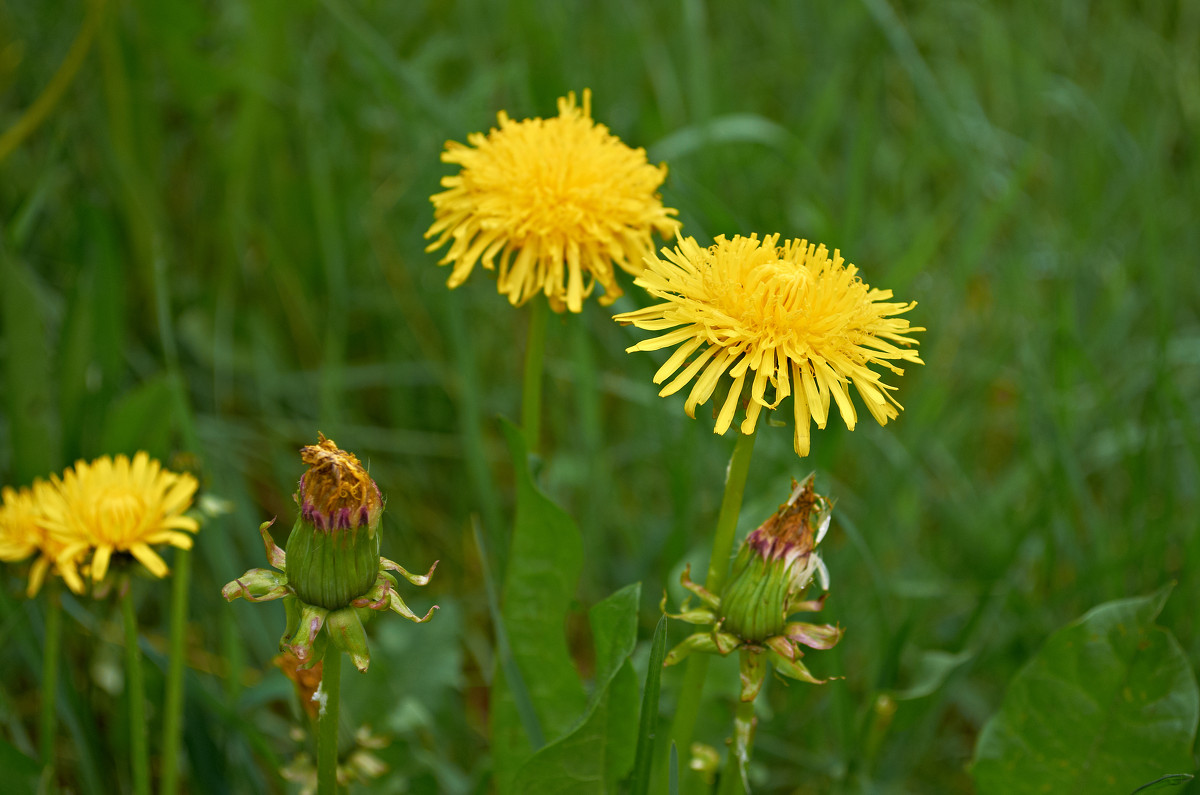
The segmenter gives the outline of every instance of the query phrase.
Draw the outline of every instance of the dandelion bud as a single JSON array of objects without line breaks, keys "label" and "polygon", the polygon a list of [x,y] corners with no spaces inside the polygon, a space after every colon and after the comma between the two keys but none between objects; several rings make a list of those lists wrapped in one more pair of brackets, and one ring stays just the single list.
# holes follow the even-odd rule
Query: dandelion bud
[{"label": "dandelion bud", "polygon": [[732,576],[722,595],[722,630],[737,636],[747,643],[763,644],[771,637],[785,634],[787,615],[799,608],[794,605],[817,574],[824,590],[828,588],[828,574],[815,548],[828,529],[831,513],[829,501],[814,492],[811,475],[803,484],[795,485],[791,497],[777,512],[746,538],[734,563]]},{"label": "dandelion bud", "polygon": [[703,606],[668,615],[696,625],[712,625],[708,630],[688,636],[665,657],[664,665],[673,665],[695,651],[725,655],[739,650],[742,702],[752,702],[761,688],[768,658],[781,675],[816,684],[825,682],[813,676],[801,661],[801,645],[816,649],[831,649],[843,635],[841,627],[788,621],[792,613],[821,611],[826,596],[806,602],[802,596],[815,576],[825,592],[829,586],[828,572],[816,551],[830,524],[831,502],[814,492],[812,475],[799,485],[794,482],[792,494],[779,510],[746,538],[735,560],[732,577],[718,595],[691,581],[689,569],[682,575],[683,586],[700,599]]},{"label": "dandelion bud", "polygon": [[376,611],[391,610],[419,624],[430,619],[436,606],[420,618],[409,609],[397,592],[398,581],[390,572],[397,572],[415,586],[426,585],[437,563],[424,575],[412,575],[393,561],[380,557],[380,523],[383,506],[382,494],[356,456],[338,448],[334,442],[319,434],[318,443],[302,448],[301,458],[309,467],[301,479],[295,499],[301,510],[284,551],[275,544],[269,532],[270,521],[259,526],[269,562],[282,573],[254,568],[221,589],[228,602],[240,597],[256,602],[283,598],[288,621],[279,647],[307,669],[322,659],[331,638],[337,651],[348,653],[358,670],[366,672],[370,657],[363,625]]}]

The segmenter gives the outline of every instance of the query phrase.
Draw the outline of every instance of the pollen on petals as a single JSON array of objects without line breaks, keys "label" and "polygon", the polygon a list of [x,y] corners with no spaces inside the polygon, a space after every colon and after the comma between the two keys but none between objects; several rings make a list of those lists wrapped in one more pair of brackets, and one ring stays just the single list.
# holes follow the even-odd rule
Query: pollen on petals
[{"label": "pollen on petals", "polygon": [[692,384],[684,407],[689,416],[716,394],[720,384],[727,387],[715,409],[715,433],[725,434],[741,409],[740,433],[752,434],[763,410],[773,411],[790,399],[793,405],[795,452],[802,457],[809,453],[811,424],[824,429],[832,402],[851,431],[859,418],[848,388],[852,385],[874,420],[884,425],[902,409],[873,366],[878,365],[899,375],[903,372],[894,362],[921,363],[911,333],[925,331],[896,316],[909,312],[917,304],[890,302],[892,291],[871,289],[839,254],[805,240],[790,240],[780,245],[777,233],[759,240],[757,236],[717,237],[713,245],[704,249],[692,238],[678,238],[676,247],[646,259],[646,270],[634,281],[661,302],[615,316],[616,321],[660,333],[627,349],[632,352],[679,346],[654,376],[655,383],[667,382],[659,394],[666,396]]},{"label": "pollen on petals", "polygon": [[558,101],[558,117],[515,121],[500,111],[497,128],[468,136],[468,145],[448,141],[441,160],[461,166],[459,173],[442,179],[444,191],[432,197],[436,219],[424,236],[435,239],[427,248],[428,252],[450,245],[439,264],[453,266],[447,285],[453,289],[464,282],[477,264],[497,272],[497,288],[514,305],[520,305],[541,292],[554,310],[577,312],[598,283],[604,290],[599,302],[609,305],[623,293],[615,280],[614,265],[635,274],[642,269],[643,257],[653,252],[652,232],[669,237],[677,232],[676,210],[664,207],[657,191],[666,177],[666,167],[649,165],[644,149],[632,149],[591,117],[590,92],[585,89],[581,108],[572,93]]}]

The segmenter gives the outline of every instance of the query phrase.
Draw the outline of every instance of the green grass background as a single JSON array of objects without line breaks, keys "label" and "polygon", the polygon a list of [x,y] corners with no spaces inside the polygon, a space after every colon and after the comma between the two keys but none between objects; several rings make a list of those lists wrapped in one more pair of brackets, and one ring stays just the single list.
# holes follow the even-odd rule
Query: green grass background
[{"label": "green grass background", "polygon": [[[557,96],[591,87],[594,117],[671,169],[662,193],[694,237],[777,232],[838,247],[868,282],[916,302],[925,363],[896,380],[905,410],[894,424],[817,432],[809,460],[796,459],[787,428],[761,430],[740,528],[761,522],[809,470],[838,504],[825,552],[834,585],[825,616],[847,628],[839,647],[809,656],[813,671],[846,679],[821,688],[768,683],[754,779],[763,792],[970,792],[966,767],[979,726],[995,711],[1009,679],[1051,631],[1099,603],[1179,581],[1161,619],[1198,663],[1200,374],[1200,5],[1193,2],[707,2],[186,2],[111,0],[82,68],[50,115],[0,166],[1,478],[23,485],[83,457],[147,449],[166,460],[189,449],[207,491],[234,508],[197,537],[185,736],[191,792],[277,791],[276,766],[304,746],[287,735],[296,713],[288,682],[269,665],[282,629],[282,607],[223,603],[219,586],[264,559],[255,527],[270,515],[291,522],[300,447],[322,431],[369,463],[388,500],[384,554],[415,571],[442,559],[431,586],[406,593],[415,609],[442,605],[431,624],[375,621],[371,674],[347,677],[346,715],[392,737],[378,791],[467,793],[487,790],[486,694],[493,654],[472,513],[499,539],[511,510],[511,476],[496,415],[518,416],[526,311],[511,309],[482,272],[453,293],[424,245],[444,142],[492,126],[500,108],[517,118],[553,114]],[[660,400],[650,380],[660,358],[622,352],[645,333],[619,327],[594,302],[578,317],[550,318],[543,484],[582,524],[587,559],[570,633],[582,670],[589,670],[585,608],[626,583],[643,581],[643,638],[648,642],[661,592],[687,560],[704,563],[732,442],[682,414],[682,395]],[[125,785],[118,621],[112,604],[67,600],[68,690],[60,745],[72,785],[88,793]],[[91,7],[86,3],[0,0],[0,131],[9,129],[49,83]],[[6,566],[0,628],[0,726],[15,747],[34,748],[41,604],[22,599],[22,567]],[[735,669],[715,665],[698,737],[719,748],[728,730]],[[148,656],[164,647],[166,583],[139,582]],[[663,711],[669,716],[680,671],[665,673]],[[151,720],[162,673],[150,664]],[[616,310],[645,303],[634,287]]]}]

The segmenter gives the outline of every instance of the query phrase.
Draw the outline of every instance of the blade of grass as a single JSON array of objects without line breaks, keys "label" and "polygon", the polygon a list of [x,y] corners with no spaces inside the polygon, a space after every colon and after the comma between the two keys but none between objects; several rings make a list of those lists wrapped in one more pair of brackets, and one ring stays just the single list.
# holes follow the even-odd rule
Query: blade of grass
[{"label": "blade of grass", "polygon": [[666,615],[658,620],[652,640],[641,712],[634,767],[631,783],[631,795],[648,795],[658,715],[661,676],[666,650]]}]

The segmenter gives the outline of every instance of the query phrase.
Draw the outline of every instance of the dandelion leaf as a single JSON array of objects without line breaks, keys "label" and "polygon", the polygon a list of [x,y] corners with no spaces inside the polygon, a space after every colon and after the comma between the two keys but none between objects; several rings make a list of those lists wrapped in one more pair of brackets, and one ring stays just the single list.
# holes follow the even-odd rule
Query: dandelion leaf
[{"label": "dandelion leaf", "polygon": [[1029,793],[1128,793],[1165,776],[1193,771],[1191,751],[1200,710],[1200,695],[1193,672],[1181,646],[1170,632],[1153,624],[1173,586],[1168,586],[1151,595],[1105,603],[1051,636],[1043,649],[1013,678],[998,713],[987,722],[978,740],[972,770],[979,795],[1020,792]]}]

